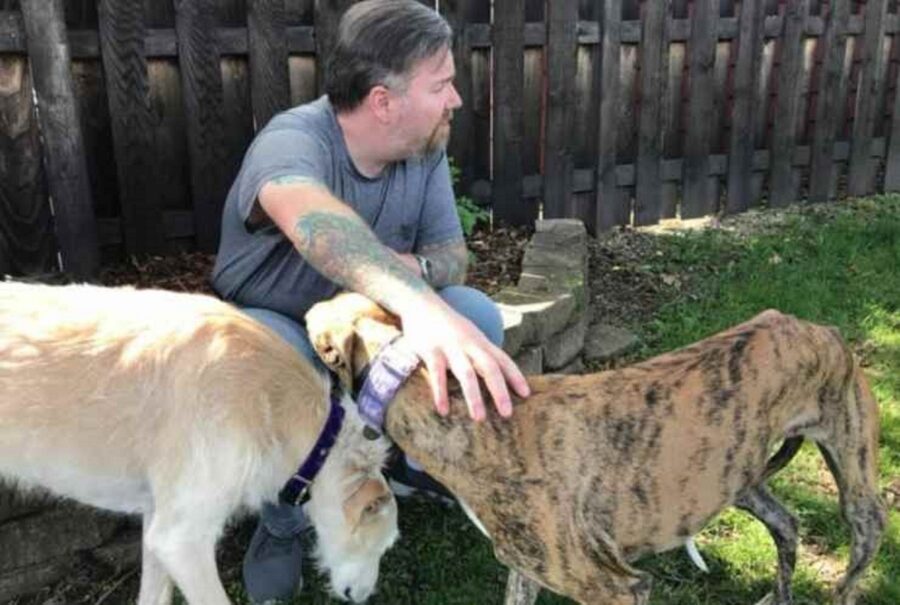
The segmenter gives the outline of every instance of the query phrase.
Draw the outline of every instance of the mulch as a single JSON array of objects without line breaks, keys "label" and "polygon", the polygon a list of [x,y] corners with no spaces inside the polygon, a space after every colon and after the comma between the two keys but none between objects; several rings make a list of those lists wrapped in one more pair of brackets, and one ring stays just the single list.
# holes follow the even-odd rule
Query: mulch
[{"label": "mulch", "polygon": [[[208,281],[215,257],[211,254],[193,252],[170,256],[151,256],[140,259],[132,258],[103,269],[99,279],[102,284],[112,286],[130,285],[140,288],[158,288],[178,291],[214,294]],[[494,294],[506,287],[514,286],[521,271],[521,265],[524,249],[534,230],[529,228],[499,228],[494,230],[479,228],[471,235],[467,242],[472,256],[466,283],[489,294]]]}]

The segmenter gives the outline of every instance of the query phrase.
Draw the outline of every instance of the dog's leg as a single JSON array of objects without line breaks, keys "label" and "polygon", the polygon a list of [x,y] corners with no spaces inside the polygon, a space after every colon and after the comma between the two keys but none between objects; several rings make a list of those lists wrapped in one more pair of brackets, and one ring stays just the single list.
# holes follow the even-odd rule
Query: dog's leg
[{"label": "dog's leg", "polygon": [[782,506],[772,495],[764,485],[760,484],[743,491],[735,501],[735,506],[749,513],[765,525],[772,537],[778,551],[778,575],[774,602],[768,595],[759,604],[788,605],[792,604],[791,581],[795,566],[798,541],[797,522],[793,515]]},{"label": "dog's leg", "polygon": [[172,599],[173,589],[172,580],[161,561],[157,557],[148,547],[146,538],[148,529],[152,521],[153,513],[146,513],[143,518],[142,562],[138,605],[169,605]]},{"label": "dog's leg", "polygon": [[230,602],[219,578],[215,558],[215,546],[219,531],[224,525],[225,517],[216,513],[208,507],[194,508],[197,514],[185,514],[185,510],[157,510],[145,534],[145,547],[161,562],[172,577],[188,603],[192,605],[228,605]]},{"label": "dog's leg", "polygon": [[878,495],[877,486],[874,475],[875,458],[866,447],[840,451],[849,453],[841,456],[838,450],[819,443],[819,448],[823,455],[829,468],[834,476],[840,493],[840,503],[844,520],[851,527],[851,549],[848,569],[836,588],[834,601],[835,605],[854,605],[856,601],[856,586],[862,575],[874,558],[887,522],[887,516]]},{"label": "dog's leg", "polygon": [[538,597],[541,585],[513,569],[510,569],[508,577],[504,605],[534,605]]}]

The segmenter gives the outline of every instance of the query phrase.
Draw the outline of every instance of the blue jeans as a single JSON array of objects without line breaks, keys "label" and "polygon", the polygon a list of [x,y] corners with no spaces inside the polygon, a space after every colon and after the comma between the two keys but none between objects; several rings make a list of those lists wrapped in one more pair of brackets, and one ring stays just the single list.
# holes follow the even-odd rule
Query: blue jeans
[{"label": "blue jeans", "polygon": [[[498,306],[488,296],[478,290],[465,286],[449,286],[436,292],[454,310],[471,321],[478,328],[497,346],[501,346],[503,341],[503,330],[502,319]],[[268,309],[255,307],[245,307],[243,311],[278,334],[301,354],[313,363],[320,372],[327,373],[327,368],[317,356],[310,342],[305,326],[292,318]],[[297,533],[306,523],[299,508],[279,506],[275,503],[265,503],[261,511],[261,516],[268,529],[274,534],[284,536]]]}]

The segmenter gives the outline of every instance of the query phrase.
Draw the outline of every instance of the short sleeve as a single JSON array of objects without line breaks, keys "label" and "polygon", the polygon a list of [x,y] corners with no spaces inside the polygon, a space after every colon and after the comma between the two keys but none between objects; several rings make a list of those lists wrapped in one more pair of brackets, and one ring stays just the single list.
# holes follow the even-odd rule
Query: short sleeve
[{"label": "short sleeve", "polygon": [[326,187],[330,179],[329,171],[331,166],[327,146],[316,136],[288,128],[261,132],[247,153],[241,173],[238,194],[238,210],[242,221],[246,224],[261,189],[268,182],[279,177],[292,176],[303,178]]},{"label": "short sleeve", "polygon": [[446,153],[442,152],[429,172],[426,183],[424,204],[420,218],[415,247],[417,251],[428,246],[464,240],[463,233],[456,207],[456,203],[451,181],[448,159]]}]

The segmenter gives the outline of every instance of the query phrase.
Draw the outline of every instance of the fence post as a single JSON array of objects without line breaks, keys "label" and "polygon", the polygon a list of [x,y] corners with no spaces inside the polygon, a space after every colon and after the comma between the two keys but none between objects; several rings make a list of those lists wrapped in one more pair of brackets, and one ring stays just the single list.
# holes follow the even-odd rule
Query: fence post
[{"label": "fence post", "polygon": [[324,95],[324,77],[327,64],[337,37],[337,29],[341,15],[353,4],[353,0],[315,0],[315,27],[316,61],[317,67],[316,71],[319,93]]},{"label": "fence post", "polygon": [[155,167],[153,159],[154,146],[146,59],[144,53],[145,29],[142,0],[100,0],[99,9],[100,45],[109,105],[120,195],[122,229],[126,250],[130,254],[163,253],[165,244],[160,196],[153,182],[161,178]]},{"label": "fence post", "polygon": [[834,176],[834,147],[838,120],[842,113],[841,102],[844,98],[841,83],[845,54],[847,28],[850,12],[849,0],[830,0],[825,32],[820,40],[823,45],[821,75],[819,82],[815,116],[816,124],[811,153],[811,162],[809,196],[810,202],[825,201],[831,197],[835,181]]},{"label": "fence post", "polygon": [[666,73],[665,60],[668,50],[666,27],[666,18],[671,9],[671,0],[658,0],[645,3],[643,7],[640,58],[640,86],[641,90],[638,144],[638,156],[636,170],[635,225],[644,225],[658,222],[661,212],[662,128],[662,98],[664,93]]},{"label": "fence post", "polygon": [[290,107],[290,90],[288,56],[286,36],[284,0],[250,0],[248,8],[248,33],[252,98],[252,107],[256,132],[260,131],[274,115]]},{"label": "fence post", "polygon": [[99,253],[95,220],[82,135],[73,93],[73,86],[70,69],[71,64],[65,27],[62,0],[22,0],[21,4],[34,89],[37,97],[49,194],[53,202],[55,228],[62,259],[62,269],[80,280],[95,276],[99,268]]},{"label": "fence post", "polygon": [[784,206],[795,200],[799,187],[799,175],[793,166],[795,143],[800,104],[801,71],[803,63],[803,32],[809,12],[809,0],[791,0],[785,11],[783,36],[781,42],[781,63],[778,76],[776,105],[773,128],[770,167],[769,205],[776,207]]},{"label": "fence post", "polygon": [[492,200],[495,220],[510,225],[529,225],[537,218],[537,208],[533,200],[523,200],[523,159],[522,146],[524,127],[524,119],[521,101],[524,93],[524,0],[496,0],[494,7],[493,36],[494,131]]},{"label": "fence post", "polygon": [[874,166],[872,158],[872,138],[877,100],[880,98],[881,82],[877,76],[881,71],[883,58],[885,18],[887,4],[886,0],[869,0],[865,6],[865,29],[862,53],[862,67],[856,95],[856,108],[851,143],[851,152],[848,173],[848,193],[853,196],[860,196],[872,193],[874,186]]},{"label": "fence post", "polygon": [[600,58],[598,62],[600,87],[599,102],[599,126],[596,177],[596,228],[598,232],[608,229],[614,226],[626,224],[629,220],[630,208],[618,186],[616,173],[619,89],[620,85],[620,67],[622,0],[603,0],[600,28]]},{"label": "fence post", "polygon": [[572,146],[575,105],[575,88],[578,12],[578,0],[556,0],[547,4],[546,56],[547,100],[546,134],[544,143],[543,218],[573,217],[572,194],[573,168]]},{"label": "fence post", "polygon": [[693,218],[717,212],[717,179],[710,177],[710,153],[714,124],[710,118],[714,105],[714,81],[713,74],[718,36],[718,0],[697,0],[693,5],[689,46],[690,89],[688,103],[688,123],[683,172],[684,187],[681,214],[682,218]]},{"label": "fence post", "polygon": [[224,101],[219,57],[214,38],[213,0],[175,0],[176,18],[176,31],[178,40],[180,73],[184,98],[189,148],[194,219],[194,230],[197,247],[202,251],[213,252],[217,249],[222,208],[227,190],[223,128],[224,118]]},{"label": "fence post", "polygon": [[764,34],[765,4],[763,0],[744,0],[740,6],[738,49],[738,56],[734,73],[734,96],[728,162],[727,191],[726,212],[733,213],[744,211],[753,205],[752,175],[755,146],[754,125],[755,112],[758,111],[755,101]]},{"label": "fence post", "polygon": [[473,155],[473,107],[472,66],[469,30],[467,26],[472,0],[442,0],[440,7],[441,12],[454,30],[453,51],[456,73],[454,84],[463,101],[463,105],[454,113],[448,152],[461,172],[458,190],[469,192],[474,175]]}]

